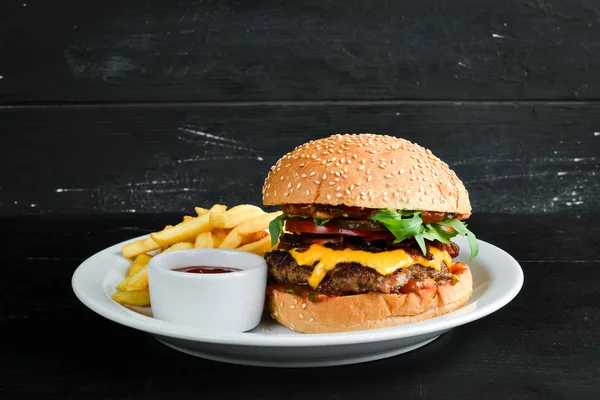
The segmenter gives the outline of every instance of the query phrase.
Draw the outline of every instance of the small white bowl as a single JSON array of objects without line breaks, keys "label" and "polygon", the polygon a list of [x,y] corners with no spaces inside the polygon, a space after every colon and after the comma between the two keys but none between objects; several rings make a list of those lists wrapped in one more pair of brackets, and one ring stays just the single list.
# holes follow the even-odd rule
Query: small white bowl
[{"label": "small white bowl", "polygon": [[[148,272],[150,299],[153,316],[157,319],[173,323],[195,327],[200,331],[213,333],[234,332],[243,332],[255,328],[260,322],[264,308],[267,274],[267,263],[262,257],[248,252],[219,249],[192,249],[169,252],[165,252],[152,257],[148,265]],[[171,269],[189,266],[227,267],[240,269],[240,271],[204,274],[176,271]]]}]

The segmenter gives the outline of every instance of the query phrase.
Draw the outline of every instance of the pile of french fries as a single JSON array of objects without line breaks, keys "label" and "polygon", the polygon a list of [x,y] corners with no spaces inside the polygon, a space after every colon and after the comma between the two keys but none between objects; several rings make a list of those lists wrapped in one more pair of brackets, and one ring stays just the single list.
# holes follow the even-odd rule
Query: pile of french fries
[{"label": "pile of french fries", "polygon": [[249,252],[263,256],[271,247],[271,238],[267,230],[270,222],[282,213],[280,211],[268,213],[256,205],[245,204],[237,205],[228,209],[226,205],[216,204],[209,208],[195,207],[196,216],[184,216],[182,221],[176,225],[169,225],[159,231],[151,233],[150,237],[125,244],[121,249],[123,256],[131,260],[131,264],[127,271],[125,278],[118,284],[112,298],[123,305],[143,307],[150,306],[150,299],[148,279],[148,263],[153,256],[159,253],[186,249],[201,248],[212,248],[231,249]]}]

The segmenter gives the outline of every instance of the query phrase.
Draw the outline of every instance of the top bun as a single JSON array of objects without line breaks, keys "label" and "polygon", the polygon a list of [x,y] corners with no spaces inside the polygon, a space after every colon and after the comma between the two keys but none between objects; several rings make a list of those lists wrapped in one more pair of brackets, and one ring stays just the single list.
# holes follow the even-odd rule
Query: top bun
[{"label": "top bun", "polygon": [[381,209],[419,210],[463,214],[467,218],[471,213],[469,196],[462,182],[447,164],[434,155],[431,151],[407,140],[386,135],[368,134],[340,134],[311,141],[297,147],[277,161],[268,174],[263,187],[263,205],[307,204],[311,203]]}]

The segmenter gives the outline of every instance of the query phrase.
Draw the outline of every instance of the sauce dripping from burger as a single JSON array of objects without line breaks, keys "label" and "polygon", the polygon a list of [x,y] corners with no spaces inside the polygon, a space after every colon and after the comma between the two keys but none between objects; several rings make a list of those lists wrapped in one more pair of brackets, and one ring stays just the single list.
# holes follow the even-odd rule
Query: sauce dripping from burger
[{"label": "sauce dripping from burger", "polygon": [[229,273],[239,271],[241,271],[241,269],[229,267],[204,266],[185,266],[183,267],[172,268],[173,271],[200,274],[212,274]]}]

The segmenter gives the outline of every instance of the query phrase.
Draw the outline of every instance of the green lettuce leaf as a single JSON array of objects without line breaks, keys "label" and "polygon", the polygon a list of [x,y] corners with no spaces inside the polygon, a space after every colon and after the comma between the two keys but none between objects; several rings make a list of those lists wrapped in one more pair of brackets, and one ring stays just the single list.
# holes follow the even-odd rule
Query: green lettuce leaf
[{"label": "green lettuce leaf", "polygon": [[[396,212],[388,208],[380,211],[370,219],[381,223],[397,238],[393,241],[397,243],[413,236],[420,248],[423,254],[426,254],[426,249],[425,240],[433,241],[438,240],[443,243],[450,244],[450,239],[458,235],[466,235],[468,239],[471,252],[471,260],[478,255],[479,247],[475,235],[467,229],[466,224],[457,219],[452,219],[430,224],[423,224],[421,217],[422,211],[412,211],[400,210]],[[443,229],[442,226],[448,226],[454,228],[454,231],[449,232]]]},{"label": "green lettuce leaf", "polygon": [[282,231],[283,231],[284,221],[290,217],[286,214],[282,214],[272,220],[269,224],[269,232],[271,236],[271,245],[274,246],[277,242]]},{"label": "green lettuce leaf", "polygon": [[467,225],[461,221],[457,219],[452,219],[437,223],[438,225],[447,226],[454,228],[454,233],[462,235],[466,235],[469,243],[470,251],[470,259],[474,258],[478,255],[479,249],[479,245],[477,241],[476,237],[471,231],[467,229]]}]

